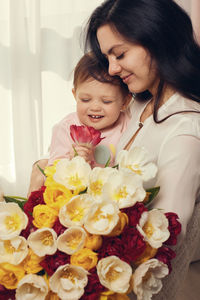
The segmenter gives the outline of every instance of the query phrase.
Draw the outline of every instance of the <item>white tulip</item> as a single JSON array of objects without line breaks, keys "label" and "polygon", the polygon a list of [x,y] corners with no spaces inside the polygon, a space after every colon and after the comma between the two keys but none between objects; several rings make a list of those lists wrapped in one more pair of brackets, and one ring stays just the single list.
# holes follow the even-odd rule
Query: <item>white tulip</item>
[{"label": "white tulip", "polygon": [[128,290],[130,285],[130,281],[132,273],[132,269],[130,265],[127,263],[123,261],[116,256],[109,256],[107,257],[102,259],[98,262],[97,267],[97,273],[101,284],[110,290],[117,293],[126,293]]},{"label": "white tulip", "polygon": [[119,209],[117,203],[116,203],[112,201],[102,200],[102,202],[96,203],[93,204],[90,210],[89,210],[84,223],[84,226],[89,233],[93,234],[102,235],[106,235],[110,233],[117,224],[119,219]]},{"label": "white tulip", "polygon": [[97,167],[95,167],[91,172],[89,178],[89,184],[87,192],[95,199],[97,199],[102,196],[102,190],[104,185],[113,173],[117,173],[118,172],[117,170],[110,167],[103,168]]},{"label": "white tulip", "polygon": [[161,279],[167,275],[168,275],[169,271],[167,265],[162,262],[157,260],[158,259],[151,259],[141,264],[135,271],[132,278],[133,291],[137,296],[137,300],[151,300],[153,295],[159,293],[162,287],[162,284]]},{"label": "white tulip", "polygon": [[155,177],[157,172],[157,167],[154,163],[150,162],[150,159],[149,154],[145,148],[143,147],[134,147],[128,151],[126,150],[121,150],[118,154],[116,160],[119,165],[119,168],[127,168],[134,172],[135,173],[141,176],[144,181],[147,181]]},{"label": "white tulip", "polygon": [[19,281],[18,286],[16,290],[16,300],[44,300],[48,293],[48,286],[46,282],[42,276],[40,276],[33,274],[29,274],[22,278],[20,282]]},{"label": "white tulip", "polygon": [[11,264],[16,265],[20,264],[25,258],[27,256],[28,252],[27,242],[25,238],[21,236],[17,236],[10,240],[0,240],[0,263],[7,262]]},{"label": "white tulip", "polygon": [[85,241],[87,235],[84,229],[81,227],[73,226],[75,227],[70,227],[69,229],[65,230],[65,232],[59,236],[57,241],[58,249],[63,252],[70,255],[76,252],[82,248],[84,247]]},{"label": "white tulip", "polygon": [[54,254],[57,250],[57,235],[55,231],[53,229],[44,227],[35,231],[30,234],[27,240],[29,246],[33,251],[34,253],[40,257],[47,255],[47,254],[50,255]]},{"label": "white tulip", "polygon": [[53,176],[54,180],[59,183],[63,185],[67,188],[71,190],[76,190],[81,191],[87,188],[89,181],[89,175],[91,171],[91,168],[89,164],[81,157],[80,156],[76,156],[71,160],[66,159],[62,159],[57,163],[56,167],[56,171]]},{"label": "white tulip", "polygon": [[9,240],[19,235],[23,229],[25,229],[28,223],[28,219],[26,215],[16,203],[10,203],[0,202],[0,239],[3,240]]},{"label": "white tulip", "polygon": [[139,223],[137,226],[138,231],[143,235],[145,240],[149,243],[151,247],[156,248],[156,249],[162,246],[163,242],[164,242],[169,238],[170,234],[169,230],[168,229],[168,220],[164,213],[161,210],[157,209],[153,209],[147,212],[143,212],[139,221]]},{"label": "white tulip", "polygon": [[61,208],[59,212],[59,219],[62,225],[66,227],[77,226],[82,226],[84,222],[84,219],[88,212],[91,206],[94,201],[93,200],[89,195],[85,193],[86,194],[81,194],[73,197],[69,202],[62,207]]},{"label": "white tulip", "polygon": [[127,169],[122,169],[117,172],[112,174],[111,175],[108,179],[103,188],[103,197],[106,198],[110,199],[118,204],[120,209],[133,206],[136,202],[140,202],[143,201],[146,195],[146,192],[143,187],[143,183],[141,177]]},{"label": "white tulip", "polygon": [[71,264],[65,264],[67,265],[60,266],[50,278],[49,283],[50,289],[60,297],[61,299],[65,300],[77,300],[81,298],[81,297],[84,293],[84,289],[88,282],[88,278],[87,276],[89,273],[84,269],[82,267],[70,265]]}]

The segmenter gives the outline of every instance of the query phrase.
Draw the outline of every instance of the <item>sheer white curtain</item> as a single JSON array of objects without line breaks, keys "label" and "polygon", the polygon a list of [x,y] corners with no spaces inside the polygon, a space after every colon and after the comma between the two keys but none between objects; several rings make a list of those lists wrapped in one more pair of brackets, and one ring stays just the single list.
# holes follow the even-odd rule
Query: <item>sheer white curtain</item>
[{"label": "sheer white curtain", "polygon": [[102,0],[10,0],[0,0],[0,7],[0,108],[0,138],[1,142],[0,151],[0,188],[7,194],[26,195],[32,163],[46,152],[50,141],[52,125],[75,108],[73,99],[71,95],[71,73],[77,61],[83,53],[80,44],[80,32],[91,12]]}]

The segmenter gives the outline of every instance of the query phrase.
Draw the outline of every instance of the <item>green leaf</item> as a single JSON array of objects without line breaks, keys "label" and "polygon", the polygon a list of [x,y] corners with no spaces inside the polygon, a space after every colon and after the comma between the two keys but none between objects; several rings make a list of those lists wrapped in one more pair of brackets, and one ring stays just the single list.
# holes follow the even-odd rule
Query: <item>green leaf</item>
[{"label": "green leaf", "polygon": [[76,150],[74,146],[72,146],[75,154],[74,156],[78,156],[78,152]]},{"label": "green leaf", "polygon": [[[4,196],[4,200],[5,198],[6,203],[11,203],[13,202],[19,205],[19,207],[23,210],[24,205],[27,201],[27,199],[23,197],[13,196]],[[18,199],[22,199],[23,200],[18,200]]]},{"label": "green leaf", "polygon": [[110,156],[107,161],[104,167],[105,167],[105,168],[109,166],[111,160],[111,156]]},{"label": "green leaf", "polygon": [[87,192],[87,187],[86,189],[80,192],[79,191],[79,195],[83,194]]},{"label": "green leaf", "polygon": [[115,165],[111,168],[115,168],[118,169],[119,165],[120,164],[117,164]]},{"label": "green leaf", "polygon": [[149,205],[157,195],[160,189],[159,185],[158,187],[154,187],[152,188],[146,189],[146,191],[149,195],[147,202],[145,202],[145,205]]},{"label": "green leaf", "polygon": [[37,164],[38,169],[39,169],[44,176],[46,176],[44,170],[45,169],[43,169]]}]

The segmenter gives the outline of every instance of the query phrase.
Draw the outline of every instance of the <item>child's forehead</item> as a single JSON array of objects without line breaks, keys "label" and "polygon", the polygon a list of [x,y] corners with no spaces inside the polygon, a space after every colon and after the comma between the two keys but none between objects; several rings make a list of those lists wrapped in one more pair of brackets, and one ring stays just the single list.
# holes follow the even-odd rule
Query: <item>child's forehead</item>
[{"label": "child's forehead", "polygon": [[112,90],[116,90],[118,93],[121,89],[121,88],[120,84],[117,84],[113,82],[105,82],[95,79],[97,78],[90,77],[86,80],[81,82],[79,82],[77,87],[80,88],[84,88],[94,87],[98,89],[102,89],[109,90],[109,88],[112,92]]}]

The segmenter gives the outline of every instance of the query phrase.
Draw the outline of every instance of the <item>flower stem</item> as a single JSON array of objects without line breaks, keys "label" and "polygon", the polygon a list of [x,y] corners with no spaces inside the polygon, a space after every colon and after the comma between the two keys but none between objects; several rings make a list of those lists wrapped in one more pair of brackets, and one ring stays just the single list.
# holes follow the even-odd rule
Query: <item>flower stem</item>
[{"label": "flower stem", "polygon": [[18,199],[22,200],[27,201],[27,198],[19,196],[13,196],[7,195],[3,197],[11,198]]}]

